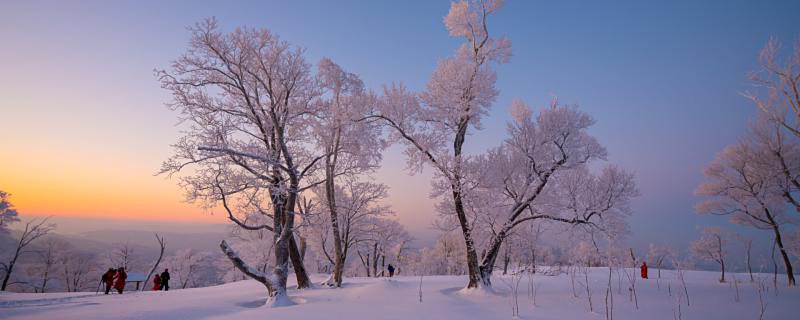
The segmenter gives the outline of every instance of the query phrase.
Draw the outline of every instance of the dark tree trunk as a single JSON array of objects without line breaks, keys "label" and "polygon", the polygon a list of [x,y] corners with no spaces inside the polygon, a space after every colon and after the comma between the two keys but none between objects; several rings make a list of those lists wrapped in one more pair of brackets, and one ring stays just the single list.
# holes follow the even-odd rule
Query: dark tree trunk
[{"label": "dark tree trunk", "polygon": [[504,255],[503,275],[506,275],[508,270],[508,267],[510,262],[509,247],[508,243],[506,243],[506,245]]},{"label": "dark tree trunk", "polygon": [[[501,246],[511,231],[518,223],[517,219],[520,215],[535,197],[529,197],[526,203],[518,203],[510,210],[510,214],[507,223],[491,238],[489,248],[483,255],[482,261],[479,268],[481,284],[487,287],[491,287],[491,280],[490,278],[498,256]],[[540,194],[552,174],[552,172],[541,177],[541,181],[534,192],[535,195]],[[576,223],[574,222],[564,221],[567,223]]]},{"label": "dark tree trunk", "polygon": [[25,236],[21,236],[20,242],[15,251],[15,253],[12,259],[7,266],[5,266],[6,271],[3,280],[2,284],[0,287],[0,291],[6,291],[9,281],[17,260],[20,255],[22,248],[22,240]]},{"label": "dark tree trunk", "polygon": [[297,283],[297,288],[300,289],[307,288],[311,286],[311,282],[305,268],[301,253],[298,249],[295,241],[294,236],[291,236],[289,246],[289,254],[291,262],[295,272]]},{"label": "dark tree trunk", "polygon": [[0,291],[6,291],[9,280],[14,267],[14,261],[12,261],[6,268],[5,273]]},{"label": "dark tree trunk", "polygon": [[[326,198],[330,216],[331,227],[334,239],[334,256],[333,285],[336,287],[341,287],[343,278],[343,272],[345,265],[344,243],[342,239],[338,218],[338,209],[336,205],[335,188],[335,172],[338,159],[337,153],[329,152],[325,159],[325,173],[326,177],[325,184]],[[338,150],[342,131],[338,129],[335,134],[334,144],[332,147],[333,150]]]},{"label": "dark tree trunk", "polygon": [[43,278],[42,285],[40,288],[40,293],[45,293],[49,277],[49,267],[47,267],[48,269],[46,269],[43,275]]},{"label": "dark tree trunk", "polygon": [[379,255],[378,250],[378,246],[377,242],[373,245],[372,262],[372,271],[373,277],[378,277],[377,267]]},{"label": "dark tree trunk", "polygon": [[385,264],[385,255],[381,255],[381,275],[384,276]]},{"label": "dark tree trunk", "polygon": [[371,277],[370,259],[370,255],[371,254],[367,253],[365,258],[360,251],[357,251],[359,257],[366,272],[366,277]]},{"label": "dark tree trunk", "polygon": [[487,251],[484,252],[482,261],[480,267],[479,266],[481,284],[487,288],[491,287],[491,276],[500,252],[500,249],[507,235],[508,227],[500,230],[493,238]]},{"label": "dark tree trunk", "polygon": [[772,215],[769,210],[765,208],[766,216],[771,224],[775,236],[775,240],[774,244],[778,247],[782,257],[785,267],[787,278],[787,285],[790,287],[794,286],[796,283],[793,273],[793,268],[790,260],[785,250],[782,240],[781,231],[780,233],[779,225],[774,219]]},{"label": "dark tree trunk", "polygon": [[[465,211],[462,197],[462,193],[460,189],[461,177],[460,171],[456,170],[452,179],[451,184],[452,195],[454,202],[455,209],[465,243],[469,280],[467,288],[477,288],[482,283],[481,278],[482,272],[479,267],[477,254],[474,241],[471,232],[471,227],[467,218]],[[469,117],[465,117],[460,120],[454,142],[454,155],[456,159],[460,159],[467,129],[469,124]]]},{"label": "dark tree trunk", "polygon": [[478,264],[478,258],[473,239],[471,233],[469,223],[466,216],[461,197],[461,193],[453,189],[453,195],[457,216],[461,227],[462,233],[465,243],[468,272],[469,280],[467,288],[477,288],[481,282],[481,273]]},{"label": "dark tree trunk", "polygon": [[787,278],[787,285],[792,288],[796,283],[793,273],[793,268],[790,260],[784,247],[782,240],[781,234],[779,229],[777,226],[773,226],[773,230],[775,234],[775,242],[777,245],[781,254],[785,267]]},{"label": "dark tree trunk", "polygon": [[300,244],[299,247],[300,253],[300,257],[303,262],[305,259],[307,248],[307,243],[305,237],[299,236],[298,236]]}]

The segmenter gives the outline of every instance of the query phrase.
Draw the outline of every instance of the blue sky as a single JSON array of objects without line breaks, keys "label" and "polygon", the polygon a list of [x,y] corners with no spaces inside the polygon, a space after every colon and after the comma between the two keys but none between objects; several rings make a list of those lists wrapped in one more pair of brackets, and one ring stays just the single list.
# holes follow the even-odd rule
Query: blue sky
[{"label": "blue sky", "polygon": [[[635,216],[630,219],[635,240],[645,242],[671,241],[683,247],[706,224],[728,225],[723,217],[699,217],[691,207],[699,201],[691,194],[702,178],[701,170],[724,145],[736,142],[755,112],[740,93],[748,88],[747,73],[757,68],[756,55],[771,35],[788,45],[800,38],[799,1],[510,1],[490,22],[491,32],[511,38],[514,54],[510,63],[497,68],[500,95],[482,131],[473,131],[468,144],[473,152],[497,145],[503,139],[509,101],[518,97],[539,108],[557,96],[562,103],[577,104],[598,121],[592,131],[609,150],[609,160],[635,171],[643,195],[635,201]],[[310,63],[327,56],[361,77],[373,90],[393,81],[402,81],[413,89],[422,89],[437,60],[452,54],[459,42],[449,37],[441,21],[449,7],[449,1],[235,1],[220,3],[191,1],[57,1],[4,2],[0,17],[0,67],[4,72],[0,84],[0,135],[15,141],[0,142],[1,149],[58,149],[72,157],[98,153],[122,169],[172,186],[176,182],[150,177],[169,153],[169,145],[177,138],[176,115],[162,105],[168,98],[153,77],[152,68],[164,68],[187,47],[187,25],[214,15],[226,29],[241,25],[269,28],[287,41],[306,48]],[[425,232],[432,215],[427,195],[427,174],[407,178],[397,149],[390,152],[378,177],[389,179],[398,218],[416,232]],[[57,205],[41,210],[25,201],[19,206],[36,214],[59,214]],[[22,199],[35,199],[22,192]]]}]

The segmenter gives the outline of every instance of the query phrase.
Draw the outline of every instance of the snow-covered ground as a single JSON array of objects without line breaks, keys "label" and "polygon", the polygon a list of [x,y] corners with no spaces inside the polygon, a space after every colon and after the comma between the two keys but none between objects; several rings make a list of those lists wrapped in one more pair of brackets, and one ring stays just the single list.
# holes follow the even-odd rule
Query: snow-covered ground
[{"label": "snow-covered ground", "polygon": [[[422,281],[423,301],[419,301],[419,277],[401,277],[391,278],[347,278],[345,287],[340,289],[320,288],[300,291],[290,290],[290,294],[297,305],[270,309],[263,306],[265,291],[262,285],[254,281],[244,281],[212,287],[161,292],[131,292],[120,295],[96,295],[92,293],[56,293],[40,294],[0,293],[0,319],[316,319],[511,319],[511,296],[507,283],[513,278],[495,276],[494,281],[495,293],[460,291],[466,282],[465,276],[446,276],[424,277]],[[520,278],[518,298],[521,319],[605,319],[604,298],[608,274],[606,268],[593,268],[589,276],[595,312],[590,313],[584,287],[575,279],[579,298],[573,297],[570,277],[564,274],[557,276],[536,275],[533,279],[537,288],[535,306],[528,294],[529,280],[526,275]],[[681,319],[759,319],[760,307],[758,292],[745,274],[738,274],[740,297],[739,302],[735,302],[736,292],[730,281],[721,285],[716,280],[720,274],[713,272],[693,271],[686,274],[691,307],[682,302]],[[677,292],[680,288],[673,271],[663,271],[660,290],[655,279],[636,281],[639,310],[629,300],[626,278],[622,278],[622,292],[617,292],[618,278],[613,276],[614,319],[677,319]],[[800,289],[786,289],[780,279],[778,296],[771,290],[764,293],[766,308],[764,319],[797,319],[797,303],[800,299]],[[319,283],[325,276],[318,275],[313,278]],[[668,282],[672,293],[672,298],[668,294]],[[762,275],[770,280],[772,275]]]}]

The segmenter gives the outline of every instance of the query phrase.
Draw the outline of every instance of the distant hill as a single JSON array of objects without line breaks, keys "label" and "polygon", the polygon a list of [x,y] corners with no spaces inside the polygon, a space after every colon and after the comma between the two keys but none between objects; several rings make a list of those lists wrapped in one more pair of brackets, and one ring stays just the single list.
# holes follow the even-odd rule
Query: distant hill
[{"label": "distant hill", "polygon": [[[193,249],[201,251],[219,251],[218,244],[228,235],[229,226],[225,224],[211,224],[184,222],[144,221],[114,219],[59,216],[52,216],[49,220],[57,226],[50,236],[64,240],[82,251],[103,253],[126,243],[142,254],[158,254],[158,244],[154,236],[155,232],[165,238],[167,246],[166,250],[168,255],[179,249]],[[23,222],[12,225],[10,237],[17,238],[26,221],[44,216],[29,215],[22,218]],[[13,242],[12,239],[0,239],[0,243]]]},{"label": "distant hill", "polygon": [[[97,230],[84,232],[77,236],[69,236],[70,242],[77,241],[87,241],[95,243],[101,243],[107,246],[112,246],[124,243],[134,246],[145,248],[157,252],[158,245],[153,232],[136,230]],[[204,232],[183,233],[175,232],[158,232],[159,235],[164,237],[167,246],[166,250],[168,254],[180,249],[193,249],[201,251],[219,251],[219,242],[227,236],[227,232],[224,228],[220,228],[220,231],[214,232]]]}]

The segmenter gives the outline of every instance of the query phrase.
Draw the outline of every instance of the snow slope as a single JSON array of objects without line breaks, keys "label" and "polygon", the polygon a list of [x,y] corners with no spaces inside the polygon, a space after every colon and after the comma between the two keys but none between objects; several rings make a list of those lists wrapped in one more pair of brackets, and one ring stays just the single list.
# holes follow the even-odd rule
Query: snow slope
[{"label": "snow slope", "polygon": [[[507,284],[512,278],[494,277],[495,293],[460,291],[466,282],[465,276],[423,277],[423,302],[419,302],[419,277],[371,278],[347,278],[345,287],[340,289],[320,288],[300,291],[290,290],[290,294],[298,305],[271,309],[263,306],[265,291],[262,285],[254,281],[244,281],[212,287],[161,292],[136,292],[107,296],[90,293],[52,293],[44,294],[0,293],[0,319],[303,319],[511,319],[511,295]],[[528,298],[528,279],[523,275],[519,287],[519,306],[521,319],[605,319],[604,296],[608,276],[606,268],[593,268],[589,276],[595,312],[589,312],[584,287],[576,281],[579,298],[573,297],[570,278],[566,275],[552,276],[536,275],[536,305]],[[746,275],[738,274],[741,301],[735,302],[735,288],[729,283],[721,284],[716,281],[719,274],[714,272],[693,271],[686,274],[691,305],[681,304],[682,319],[758,319],[760,306],[757,291]],[[663,271],[660,290],[655,279],[637,281],[639,311],[628,299],[626,278],[622,277],[622,291],[618,293],[618,278],[613,276],[614,319],[674,319],[677,304],[676,293],[679,287],[673,271]],[[781,282],[777,296],[771,290],[763,295],[767,305],[764,319],[796,319],[800,289],[786,289]],[[325,276],[317,275],[313,279],[320,283]],[[674,294],[668,297],[667,283]],[[762,275],[771,280],[771,275]]]}]

